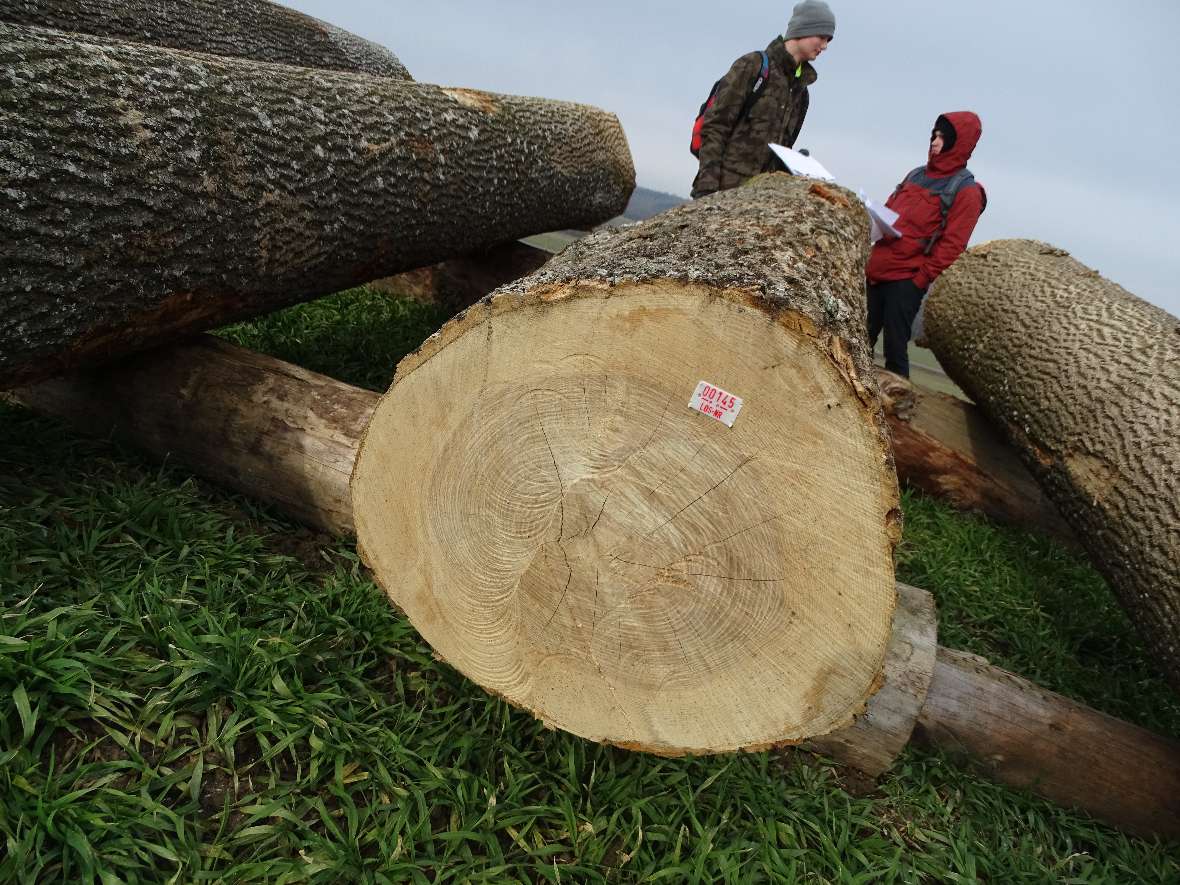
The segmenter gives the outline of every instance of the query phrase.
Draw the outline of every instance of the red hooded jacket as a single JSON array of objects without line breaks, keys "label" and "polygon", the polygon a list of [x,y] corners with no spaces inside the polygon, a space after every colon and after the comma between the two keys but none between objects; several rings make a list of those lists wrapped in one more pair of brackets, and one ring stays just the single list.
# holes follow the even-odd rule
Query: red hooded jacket
[{"label": "red hooded jacket", "polygon": [[[942,219],[939,196],[917,185],[907,182],[885,202],[901,216],[895,226],[902,234],[901,238],[880,239],[873,247],[866,269],[866,277],[870,283],[911,279],[923,291],[964,251],[984,206],[984,191],[978,184],[962,187],[948,213],[946,227],[929,255],[925,255],[922,240],[931,236],[937,231]],[[939,178],[948,177],[966,166],[982,132],[981,122],[976,114],[965,111],[942,114],[955,130],[955,142],[950,149],[929,159],[926,165],[927,175]]]}]

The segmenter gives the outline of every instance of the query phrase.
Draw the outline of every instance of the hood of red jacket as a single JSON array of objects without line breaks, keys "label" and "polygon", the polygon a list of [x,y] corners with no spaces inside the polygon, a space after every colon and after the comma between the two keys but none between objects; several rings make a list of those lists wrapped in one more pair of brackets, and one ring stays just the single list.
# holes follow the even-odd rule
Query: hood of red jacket
[{"label": "hood of red jacket", "polygon": [[982,133],[982,125],[978,115],[969,111],[943,113],[939,119],[945,119],[955,130],[956,139],[952,148],[928,160],[926,168],[931,175],[940,176],[949,175],[965,167]]}]

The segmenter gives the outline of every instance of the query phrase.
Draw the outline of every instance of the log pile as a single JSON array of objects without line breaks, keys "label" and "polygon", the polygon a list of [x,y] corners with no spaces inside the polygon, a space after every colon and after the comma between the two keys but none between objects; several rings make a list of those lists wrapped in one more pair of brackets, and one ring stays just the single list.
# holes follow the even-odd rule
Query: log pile
[{"label": "log pile", "polygon": [[[928,595],[899,585],[897,614],[890,627],[880,687],[854,725],[810,738],[805,745],[875,775],[889,766],[917,723],[919,735],[933,746],[966,755],[992,777],[1083,810],[1132,833],[1180,836],[1180,745],[1029,684],[972,656],[935,647],[933,606]],[[199,462],[202,471],[331,531],[349,531],[355,520],[346,488],[367,416],[378,408],[378,396],[208,338],[185,346],[149,354],[72,379],[56,380],[18,391],[23,402],[101,434],[113,428],[159,454],[174,452]],[[599,319],[612,323],[627,315],[627,328],[638,331],[655,304],[642,300],[651,284],[632,280],[597,289],[618,297],[623,313],[609,313],[604,297],[566,292],[551,304],[597,308]],[[542,292],[560,295],[562,283],[617,240],[623,262],[637,262],[644,246],[614,233],[543,275]],[[544,300],[523,308],[514,304],[534,290],[535,279],[517,285],[476,308],[486,321],[543,313]],[[568,440],[559,422],[543,425],[553,430],[551,463],[517,474],[552,494],[554,463],[568,464]],[[434,340],[405,364],[413,377],[449,347],[488,347],[487,335]],[[606,440],[626,440],[626,426],[592,410],[578,410],[582,421],[596,421]],[[568,543],[584,526],[574,523],[589,511],[575,500],[558,514],[569,517],[568,531],[556,530]],[[726,321],[766,323],[766,315],[756,302],[738,306]],[[587,354],[566,362],[589,379],[601,360]],[[650,422],[646,429],[653,455],[662,434]],[[393,508],[404,507],[406,482],[389,498]],[[551,375],[528,387],[543,393],[556,379]],[[555,413],[542,400],[533,414],[547,418]],[[452,446],[448,451],[466,466],[474,460]],[[691,579],[685,568],[679,577],[671,567],[660,579]],[[610,519],[606,505],[597,505],[593,519]],[[490,452],[494,440],[484,438],[476,456]],[[206,389],[226,392],[204,405]],[[708,306],[686,294],[700,315]],[[788,330],[806,326],[796,318],[789,318]],[[588,402],[579,391],[570,398],[574,404]],[[388,443],[383,450],[387,459],[398,457]],[[820,335],[795,350],[823,343]],[[612,449],[603,447],[595,456],[604,459]],[[714,421],[701,427],[728,430]],[[699,210],[718,211],[703,200]],[[453,508],[452,518],[471,518]],[[718,296],[723,309],[734,303]],[[664,308],[676,305],[664,295]],[[544,360],[533,367],[544,373]]]},{"label": "log pile", "polygon": [[[635,179],[618,120],[593,108],[414,84],[392,53],[277,6],[197,0],[182,21],[166,3],[0,2],[0,57],[9,87],[0,99],[0,140],[12,175],[0,217],[17,236],[14,271],[0,282],[0,389],[124,355],[199,329],[449,258],[400,282],[465,310],[405,361],[384,398],[209,338],[16,390],[18,401],[96,431],[112,430],[333,533],[354,532],[376,578],[440,655],[482,686],[559,728],[599,741],[671,755],[801,743],[875,776],[888,769],[914,732],[934,746],[965,753],[993,777],[1089,812],[1132,833],[1180,836],[1180,746],[1041,689],[969,655],[939,648],[930,594],[893,583],[892,552],[901,532],[893,451],[908,481],[993,516],[1065,528],[1031,494],[1026,479],[981,450],[975,429],[957,449],[915,416],[913,395],[886,378],[884,408],[863,338],[862,270],[867,249],[865,212],[843,190],[780,175],[682,207],[632,229],[597,233],[547,265],[503,242],[531,232],[592,225],[620,213]],[[1004,424],[1162,652],[1176,652],[1176,502],[1153,505],[1150,495],[1176,475],[1177,352],[1163,320],[1085,274],[1096,309],[1074,317],[1050,282],[1044,250],[996,246],[944,275],[926,317],[931,340],[954,378]],[[1158,344],[1149,367],[1124,365],[1096,402],[1127,392],[1130,406],[1111,406],[1115,419],[1139,418],[1129,434],[1098,421],[1088,437],[1069,418],[1093,404],[1073,388],[1045,423],[1021,410],[1045,407],[1045,382],[1026,353],[977,367],[978,337],[1003,325],[976,305],[987,288],[1031,292],[1013,311],[1027,329],[1047,313],[1076,339],[1095,334],[1109,346]],[[1067,358],[1056,366],[1092,374],[1111,353]],[[1015,366],[1015,384],[990,400],[981,395]],[[474,304],[477,292],[533,271]]]},{"label": "log pile", "polygon": [[949,374],[1006,435],[1074,531],[1099,572],[1108,580],[1176,690],[1180,691],[1180,447],[1180,320],[1107,280],[1058,249],[1029,239],[992,242],[969,250],[937,281],[926,308],[926,332],[930,345]]},{"label": "log pile", "polygon": [[616,118],[595,108],[542,99],[504,96],[397,80],[192,54],[138,44],[101,44],[88,37],[0,23],[0,67],[6,74],[0,105],[0,144],[9,171],[0,220],[9,236],[9,266],[0,278],[0,389],[97,362],[214,326],[537,232],[593,225],[621,213],[635,184],[628,145]]},{"label": "log pile", "polygon": [[[1082,811],[1133,834],[1180,838],[1180,744],[1035,686],[970,654],[934,647],[936,623],[929,594],[898,584],[898,606],[885,663],[883,687],[870,699],[866,713],[851,727],[805,741],[805,746],[874,776],[889,768],[913,728],[923,743],[964,758],[988,777]],[[84,433],[119,436],[158,456],[183,459],[208,478],[255,497],[312,526],[332,532],[352,533],[354,523],[348,485],[366,418],[376,407],[380,396],[207,337],[181,345],[147,353],[68,379],[56,379],[16,391],[17,399],[40,412],[63,419]]]}]

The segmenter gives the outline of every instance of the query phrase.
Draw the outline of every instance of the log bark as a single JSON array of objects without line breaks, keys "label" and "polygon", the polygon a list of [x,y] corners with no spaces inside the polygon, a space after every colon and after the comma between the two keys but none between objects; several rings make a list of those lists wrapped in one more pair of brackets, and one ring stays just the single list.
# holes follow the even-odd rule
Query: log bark
[{"label": "log bark", "polygon": [[337,534],[353,533],[353,517],[348,485],[360,437],[379,399],[378,395],[209,336],[200,336],[187,342],[134,355],[98,369],[13,390],[10,397],[40,413],[59,417],[90,434],[121,438],[160,457],[180,460],[208,479],[265,502],[302,523]]},{"label": "log bark", "polygon": [[926,335],[945,370],[1007,436],[1079,538],[1098,571],[1107,579],[1176,690],[1180,691],[1180,437],[1180,320],[1107,280],[1058,249],[1032,240],[1007,240],[985,244],[968,251],[935,285],[926,307]]},{"label": "log bark", "polygon": [[0,24],[0,65],[6,81],[0,97],[0,168],[4,173],[0,218],[9,238],[6,272],[0,276],[0,389],[173,340],[179,336],[540,231],[599,223],[622,212],[635,181],[630,155],[616,117],[593,108],[535,98],[512,97],[336,72],[315,71],[183,53],[131,43],[105,46],[63,33]]},{"label": "log bark", "polygon": [[[258,498],[315,527],[334,532],[352,532],[353,520],[347,485],[365,419],[376,407],[379,396],[210,338],[204,337],[67,379],[58,379],[14,391],[23,404],[65,420],[84,433],[122,437],[159,457],[186,459],[207,477]],[[1086,812],[1110,825],[1141,834],[1176,835],[1175,797],[1180,795],[1180,749],[1171,741],[1034,686],[967,654],[942,649],[934,680],[926,692],[916,737],[977,762],[985,775]],[[929,681],[925,605],[903,585],[898,585],[899,602],[886,662],[884,686],[870,699],[866,715],[844,731],[807,742],[805,746],[874,776],[893,753],[905,728],[906,704],[918,703],[923,681]],[[909,609],[920,613],[904,627]]]},{"label": "log bark", "polygon": [[1027,789],[1058,804],[1084,810],[1096,818],[1136,835],[1180,838],[1180,744],[1048,691],[968,653],[939,648],[933,677],[918,724],[917,736],[925,743],[970,759],[986,776],[1019,789]]},{"label": "log bark", "polygon": [[499,287],[534,272],[552,257],[550,253],[517,240],[473,253],[369,283],[370,288],[441,306],[452,314],[467,308]]},{"label": "log bark", "polygon": [[408,80],[412,78],[396,56],[384,47],[302,13],[264,0],[75,0],[0,0],[0,22],[87,34],[112,40],[141,42],[175,49],[305,67],[362,73]]},{"label": "log bark", "polygon": [[[399,365],[395,381],[365,432],[352,482],[358,546],[376,578],[438,653],[477,683],[553,725],[594,740],[666,754],[714,752],[803,740],[849,724],[879,685],[895,600],[892,554],[900,529],[896,479],[863,332],[863,268],[868,218],[854,196],[782,174],[665,213],[640,225],[594,234],[456,318]],[[687,407],[701,381],[744,399],[733,427]]]},{"label": "log bark", "polygon": [[878,381],[890,429],[899,482],[964,511],[978,513],[993,520],[1049,535],[1072,547],[1078,547],[1076,537],[1002,435],[971,402],[925,389],[894,373],[878,369]]}]

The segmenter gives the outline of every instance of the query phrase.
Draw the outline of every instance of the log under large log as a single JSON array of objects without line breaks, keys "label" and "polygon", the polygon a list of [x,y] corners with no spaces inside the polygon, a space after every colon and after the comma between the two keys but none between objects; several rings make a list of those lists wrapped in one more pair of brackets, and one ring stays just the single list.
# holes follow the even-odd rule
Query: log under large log
[{"label": "log under large log", "polygon": [[997,428],[993,427],[976,406],[961,399],[922,388],[893,373],[878,370],[878,380],[892,438],[894,458],[900,482],[946,502],[959,510],[978,513],[994,520],[1049,535],[1073,547],[1077,539]]},{"label": "log under large log", "polygon": [[[175,347],[145,354],[84,375],[47,382],[15,392],[27,406],[62,419],[86,433],[118,436],[158,456],[185,459],[209,478],[258,498],[313,526],[335,532],[352,532],[353,519],[347,486],[363,427],[379,396],[207,337]],[[867,714],[846,730],[808,742],[807,746],[874,775],[894,756],[898,735],[906,731],[907,695],[924,704],[919,723],[926,741],[974,760],[982,772],[998,780],[1082,810],[1107,823],[1141,835],[1180,836],[1175,797],[1180,796],[1180,744],[1030,684],[973,657],[944,649],[924,699],[920,687],[932,676],[925,650],[927,632],[897,636],[896,619],[882,689],[870,700]],[[898,618],[923,603],[899,584]],[[889,662],[909,660],[910,676]]]},{"label": "log under large log", "polygon": [[[879,685],[895,600],[892,554],[900,529],[896,481],[863,335],[863,285],[867,216],[853,196],[781,174],[670,211],[633,227],[591,235],[450,322],[400,365],[362,440],[352,484],[358,547],[374,575],[433,648],[472,680],[551,724],[587,738],[660,753],[717,752],[805,739],[849,724]],[[731,394],[744,402],[731,424],[688,408],[703,383],[721,392],[710,402],[719,415]]]},{"label": "log under large log", "polygon": [[406,68],[389,49],[332,25],[269,0],[53,0],[0,0],[0,22],[93,35],[108,39],[140,42],[176,49],[290,65],[370,74],[411,80]]},{"label": "log under large log", "polygon": [[1107,579],[1177,692],[1180,686],[1180,319],[1138,298],[1070,257],[1066,252],[1035,241],[1007,239],[969,249],[937,282],[926,307],[926,334],[930,345],[949,374],[1005,433],[1076,534],[1099,572]]},{"label": "log under large log", "polygon": [[91,38],[0,23],[0,155],[5,176],[0,222],[7,236],[5,273],[0,276],[0,389],[98,362],[190,333],[533,233],[598,224],[622,212],[634,185],[634,169],[618,119],[595,108],[542,99],[504,96],[362,75],[295,68],[172,51],[138,44],[100,45]]}]

